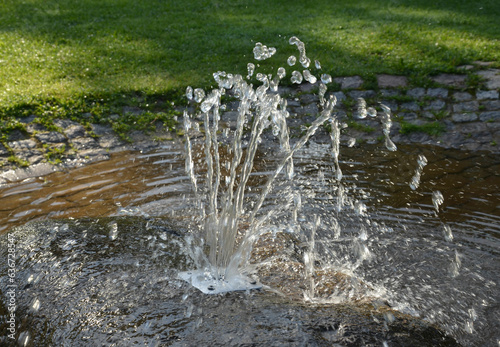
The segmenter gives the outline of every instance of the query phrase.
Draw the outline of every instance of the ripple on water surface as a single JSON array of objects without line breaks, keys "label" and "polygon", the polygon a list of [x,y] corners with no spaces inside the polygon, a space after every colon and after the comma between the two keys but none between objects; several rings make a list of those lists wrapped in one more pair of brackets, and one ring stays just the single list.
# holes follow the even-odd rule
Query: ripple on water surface
[{"label": "ripple on water surface", "polygon": [[[343,148],[340,157],[343,188],[335,187],[335,167],[327,153],[327,146],[311,144],[307,150],[297,154],[295,183],[310,190],[301,197],[314,203],[303,214],[323,213],[322,222],[328,227],[318,231],[315,246],[325,251],[325,256],[317,255],[315,259],[323,274],[330,271],[326,265],[336,255],[337,265],[342,266],[354,256],[366,258],[348,271],[373,288],[383,287],[394,308],[442,324],[464,341],[492,341],[494,332],[500,330],[494,309],[500,300],[499,293],[500,224],[499,159],[496,155],[445,150],[433,147],[401,146],[398,152],[390,152],[378,147]],[[111,216],[123,213],[139,215],[161,216],[180,213],[189,206],[190,182],[184,171],[184,158],[180,149],[173,145],[151,153],[126,152],[112,155],[110,160],[5,185],[0,188],[0,232],[5,233],[13,227],[34,220]],[[274,159],[260,153],[256,173],[252,175],[252,192],[257,192],[275,165]],[[338,208],[340,190],[352,199],[343,200],[344,208],[353,212],[340,219]],[[422,154],[428,163],[419,172],[418,189],[411,188]],[[71,238],[60,245],[61,249],[72,251],[80,246]],[[106,237],[111,242],[120,236],[110,225]],[[344,233],[337,239],[330,234],[341,223]],[[436,214],[436,191],[442,192],[443,200]],[[173,312],[172,322],[180,322],[185,313]],[[464,337],[458,331],[475,330],[471,337]],[[121,279],[109,277],[108,289],[114,291],[112,281]],[[102,273],[88,273],[89,279],[100,277]],[[280,198],[278,192],[270,196]],[[157,241],[158,253],[162,249]],[[264,209],[273,207],[270,202]],[[167,274],[157,274],[160,279]]]}]

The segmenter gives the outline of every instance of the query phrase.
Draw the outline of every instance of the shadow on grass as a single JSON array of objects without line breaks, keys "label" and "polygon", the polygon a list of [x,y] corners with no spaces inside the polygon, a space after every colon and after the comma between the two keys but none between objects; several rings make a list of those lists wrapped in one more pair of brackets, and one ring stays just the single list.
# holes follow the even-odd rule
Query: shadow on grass
[{"label": "shadow on grass", "polygon": [[[3,76],[4,80],[16,79],[20,81],[11,94],[20,94],[30,83],[29,73],[37,72],[41,81],[31,81],[33,88],[26,94],[34,94],[37,89],[43,94],[116,93],[138,90],[157,93],[189,85],[209,86],[212,82],[211,74],[218,70],[246,74],[246,64],[254,61],[252,51],[256,41],[278,48],[277,58],[260,63],[260,71],[273,74],[289,55],[298,53],[295,48],[288,45],[288,37],[296,35],[305,42],[309,57],[321,61],[323,72],[337,76],[358,74],[368,76],[378,73],[411,74],[431,74],[440,71],[451,71],[458,65],[479,59],[498,60],[500,28],[497,24],[500,12],[495,0],[484,1],[482,5],[464,1],[409,1],[357,0],[335,4],[330,1],[218,1],[110,1],[84,0],[76,2],[48,0],[31,2],[11,1],[5,2],[0,28],[0,34],[6,38],[5,45],[12,41],[12,49],[6,53],[8,65]],[[21,45],[20,40],[30,43]]]}]

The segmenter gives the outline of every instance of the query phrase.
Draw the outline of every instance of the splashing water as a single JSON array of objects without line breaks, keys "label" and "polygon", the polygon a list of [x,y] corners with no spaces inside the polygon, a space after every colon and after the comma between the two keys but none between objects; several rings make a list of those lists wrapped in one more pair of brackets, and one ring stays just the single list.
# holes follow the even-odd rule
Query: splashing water
[{"label": "splashing water", "polygon": [[[419,155],[417,161],[418,166],[417,167],[415,171],[415,173],[411,180],[410,184],[411,190],[415,190],[419,187],[420,183],[421,175],[425,166],[427,165],[427,160],[425,156],[423,155]],[[439,197],[433,197],[433,202],[436,206],[439,200]]]},{"label": "splashing water", "polygon": [[[302,137],[292,145],[289,140],[287,101],[277,94],[279,82],[286,76],[286,69],[280,66],[275,77],[258,72],[255,77],[262,84],[255,89],[239,75],[220,71],[212,74],[219,87],[206,94],[202,89],[186,89],[186,97],[199,105],[200,113],[193,116],[184,111],[185,148],[186,152],[185,170],[190,179],[199,213],[198,224],[203,234],[198,243],[187,237],[191,256],[198,268],[192,271],[182,272],[178,275],[205,293],[218,293],[227,291],[258,288],[262,286],[252,276],[252,268],[249,263],[252,246],[267,229],[263,227],[268,221],[287,209],[290,203],[265,212],[260,210],[266,197],[270,194],[279,175],[291,180],[294,175],[293,157],[325,122],[329,122],[336,183],[337,211],[341,211],[347,201],[345,188],[342,184],[342,173],[339,162],[340,131],[342,127],[333,111],[336,101],[335,95],[325,98],[327,88],[325,84],[331,82],[331,76],[323,74],[319,89],[319,95],[321,111]],[[280,145],[280,160],[257,198],[249,206],[245,205],[248,181],[252,173],[255,157],[264,132],[269,128]],[[234,96],[239,103],[235,130],[223,129],[223,139],[218,139],[221,104],[221,97],[226,94]],[[205,136],[204,143],[205,161],[195,161],[190,133],[198,131],[196,117],[202,120]],[[253,51],[255,60],[265,60],[277,51],[258,42]],[[306,69],[311,61],[306,55],[304,42],[293,36],[289,41],[299,49],[299,61]],[[382,104],[385,117],[382,122],[388,150],[396,150],[389,138],[390,124],[390,109]],[[291,75],[292,83],[300,84],[304,79],[313,84],[317,82],[317,78],[307,69],[302,73],[294,70]],[[374,108],[366,108],[366,101],[359,99],[358,112],[363,117],[377,115]],[[362,237],[356,248],[361,259],[369,258],[369,252]],[[308,262],[309,281],[313,279],[311,261],[314,257],[314,237],[312,234]],[[231,158],[221,163],[220,145],[227,147]],[[299,193],[293,194],[296,207],[294,220],[297,220],[297,206],[301,206]],[[255,73],[255,64],[247,63],[248,79]],[[311,301],[314,297],[314,288],[310,287],[309,292],[305,294]],[[195,167],[197,163],[207,167],[203,176],[200,169]],[[287,62],[290,66],[295,64],[295,56],[290,56]],[[247,226],[244,231],[240,228],[243,218]],[[319,215],[312,230],[318,229]],[[319,61],[315,61],[316,68],[321,69]],[[207,255],[203,250],[206,246],[209,250]],[[246,127],[250,127],[250,133],[245,132]],[[364,209],[358,208],[359,213],[363,214]],[[201,188],[200,181],[205,185]]]},{"label": "splashing water", "polygon": [[366,101],[362,98],[358,98],[357,103],[357,112],[356,117],[359,119],[363,119],[367,117],[367,106]]},{"label": "splashing water", "polygon": [[439,191],[434,191],[432,195],[432,201],[435,208],[437,214],[439,211],[439,207],[443,204],[444,200],[444,198],[441,192]]},{"label": "splashing water", "polygon": [[257,42],[253,50],[254,56],[255,59],[261,61],[259,60],[264,60],[269,58],[276,53],[276,48],[272,47],[268,47],[259,42]]},{"label": "splashing water", "polygon": [[303,73],[304,79],[309,82],[309,83],[314,84],[317,82],[317,78],[314,75],[313,76],[309,70],[304,70]]},{"label": "splashing water", "polygon": [[390,151],[396,151],[397,149],[396,145],[394,144],[390,138],[390,131],[392,124],[391,116],[391,112],[390,108],[383,104],[380,105],[383,110],[383,115],[381,119],[382,120],[383,128],[383,133],[385,137],[385,144],[386,148]]},{"label": "splashing water", "polygon": [[[207,170],[204,182],[206,186],[205,195],[200,194],[189,134],[192,127],[192,121],[186,111],[184,115],[184,127],[186,135],[186,172],[190,178],[196,198],[205,235],[203,239],[210,250],[207,257],[201,250],[204,244],[192,246],[192,258],[198,260],[198,270],[180,273],[180,277],[190,282],[205,293],[216,293],[233,290],[259,288],[259,284],[248,276],[249,272],[245,270],[248,265],[252,245],[260,236],[265,229],[261,227],[276,211],[262,215],[260,209],[278,176],[282,173],[290,180],[293,176],[293,155],[301,148],[323,123],[332,118],[332,112],[336,102],[334,97],[324,101],[325,88],[321,88],[324,108],[322,112],[309,128],[304,136],[292,146],[289,142],[286,102],[279,94],[270,94],[269,91],[277,91],[279,82],[286,74],[285,68],[280,67],[275,78],[258,72],[255,78],[263,84],[254,90],[252,86],[246,83],[241,76],[222,72],[215,73],[214,78],[220,87],[206,94],[194,89],[194,99],[199,105],[205,130],[205,161]],[[263,133],[268,128],[272,128],[272,134],[279,140],[282,158],[273,174],[268,178],[268,182],[254,204],[248,220],[249,227],[237,246],[239,226],[247,208],[244,204],[247,184],[252,172],[254,159]],[[230,136],[232,142],[229,152],[233,158],[226,163],[220,163],[218,133],[219,127],[221,96],[229,92],[239,100],[237,123],[236,128]],[[268,59],[276,50],[270,49],[258,42],[254,49],[255,60]],[[298,46],[302,63],[306,60],[304,44],[297,40],[291,40]],[[302,76],[299,71],[294,71],[291,78],[294,83],[302,83]],[[311,83],[315,83],[317,79],[306,69],[303,76]],[[243,141],[244,127],[248,124],[251,128],[248,140]],[[248,77],[253,73],[254,66],[249,64]]]},{"label": "splashing water", "polygon": [[292,73],[291,82],[295,84],[301,84],[303,80],[302,74],[298,71],[293,71]]},{"label": "splashing water", "polygon": [[[260,85],[254,88],[241,75],[219,72],[213,75],[219,87],[206,94],[194,89],[192,101],[198,103],[199,114],[184,113],[185,147],[185,170],[191,182],[198,217],[194,218],[196,226],[186,240],[190,255],[196,265],[196,269],[179,273],[180,277],[205,293],[213,294],[229,291],[262,288],[255,274],[269,264],[255,264],[250,262],[254,245],[266,233],[288,232],[296,236],[304,247],[301,254],[303,265],[295,270],[304,282],[303,297],[310,302],[339,302],[367,297],[394,297],[394,308],[418,316],[420,301],[411,299],[411,289],[406,293],[389,293],[383,284],[399,284],[399,278],[387,278],[375,285],[363,282],[370,279],[370,272],[366,272],[361,281],[353,272],[370,269],[376,273],[376,256],[371,247],[379,241],[375,232],[385,235],[395,234],[393,228],[374,221],[365,204],[350,197],[354,188],[346,183],[341,167],[340,154],[341,131],[346,126],[333,111],[336,104],[335,96],[326,97],[327,83],[331,82],[331,76],[322,76],[318,92],[320,112],[302,136],[292,143],[287,125],[287,101],[279,93],[279,82],[287,75],[284,67],[278,67],[274,76],[259,72],[255,76]],[[320,127],[329,128],[331,140],[325,152],[333,159],[329,174],[315,167],[319,184],[307,179],[296,181],[294,158],[302,156],[308,157],[308,150],[315,152],[314,142],[304,146]],[[267,181],[255,192],[248,183],[253,173],[254,161],[265,136],[267,141],[271,136],[279,146],[279,153],[274,156],[274,168],[266,173]],[[450,226],[441,222],[444,239],[453,249],[442,257],[443,270],[449,278],[458,278],[464,270],[462,255],[452,243],[454,238]],[[232,128],[219,129],[221,98],[224,94],[234,98],[238,101],[236,121]],[[389,137],[392,124],[390,108],[381,103],[379,116],[387,150],[391,152],[398,149]],[[418,189],[423,169],[427,163],[425,156],[419,155],[415,172],[410,183],[411,190]],[[264,205],[264,201],[287,180],[292,183],[279,194],[286,198],[283,204]],[[357,114],[358,118],[377,117],[377,108],[367,106],[365,99],[358,99]],[[292,83],[300,84],[304,80],[318,82],[310,70],[295,71],[290,74]],[[444,201],[443,195],[435,190],[431,195],[436,218]],[[291,38],[290,43],[298,47],[302,66],[308,65],[303,43],[296,38]],[[353,225],[346,227],[339,215],[347,210],[353,213],[349,218]],[[470,314],[461,329],[474,330],[474,315]],[[200,119],[204,128],[204,139],[200,140],[194,125]],[[193,149],[195,142],[204,152],[204,160],[196,159]],[[255,65],[249,65],[247,79],[255,73]],[[384,320],[390,325],[395,318],[388,313]],[[442,321],[441,313],[432,311],[436,321]],[[338,281],[333,289],[327,287],[332,278]],[[347,147],[353,147],[356,141],[352,138],[347,140]],[[399,255],[387,252],[387,262]],[[286,63],[291,66],[295,64],[295,57],[291,56]],[[265,51],[264,45],[256,45],[257,51]],[[222,160],[221,150],[228,159]],[[305,209],[312,201],[317,203]],[[387,244],[392,243],[387,235]]]},{"label": "splashing water", "polygon": [[289,39],[289,43],[292,45],[296,45],[298,50],[299,50],[299,61],[303,67],[307,69],[309,67],[311,60],[307,57],[305,48],[305,44],[300,40],[296,37],[294,36]]},{"label": "splashing water", "polygon": [[[248,62],[247,67],[248,72],[247,79],[249,79],[253,76],[255,69],[255,64],[251,63],[249,63]],[[192,100],[190,99],[189,98],[188,96],[188,99],[189,100]]]},{"label": "splashing water", "polygon": [[321,76],[321,80],[324,84],[328,84],[332,82],[332,78],[331,75],[327,74],[322,74]]}]

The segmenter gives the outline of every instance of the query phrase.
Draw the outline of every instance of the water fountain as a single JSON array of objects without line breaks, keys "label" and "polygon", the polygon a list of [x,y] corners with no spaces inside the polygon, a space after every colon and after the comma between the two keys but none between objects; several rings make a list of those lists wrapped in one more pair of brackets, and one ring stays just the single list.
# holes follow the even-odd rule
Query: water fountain
[{"label": "water fountain", "polygon": [[[102,200],[109,188],[112,207],[120,199],[117,216],[106,218],[44,221],[20,226],[13,234],[16,242],[19,315],[26,313],[17,342],[26,345],[32,340],[39,344],[87,343],[168,345],[297,344],[454,345],[454,341],[432,325],[436,324],[464,344],[495,340],[494,331],[498,293],[494,283],[498,270],[494,259],[485,263],[487,255],[498,255],[494,210],[470,217],[456,207],[454,220],[449,218],[453,186],[441,185],[448,172],[458,172],[454,165],[445,167],[433,148],[398,145],[403,150],[399,153],[390,138],[391,110],[380,104],[378,111],[359,98],[353,117],[380,119],[384,145],[353,146],[352,140],[340,146],[344,120],[335,110],[336,99],[326,93],[332,76],[318,74],[322,64],[307,57],[303,42],[292,37],[290,43],[298,48],[298,58],[292,55],[286,61],[293,71],[281,66],[273,77],[259,72],[259,67],[249,62],[246,77],[220,72],[213,74],[218,87],[210,92],[188,88],[185,95],[200,112],[184,115],[184,156],[175,144],[165,146],[162,150],[101,166],[97,171],[74,173],[79,188],[84,175],[94,182],[96,175],[102,175],[94,192],[66,198],[82,204],[91,199],[87,213]],[[293,117],[278,84],[288,76],[293,84],[305,81],[317,84],[320,113],[294,138],[287,124]],[[34,209],[48,203],[63,209],[62,197],[74,191],[75,187],[64,187],[61,192],[44,192],[32,200]],[[272,57],[277,50],[256,43],[253,55],[258,62]],[[227,116],[223,98],[228,98],[234,106],[229,125],[223,123]],[[472,228],[480,225],[489,231],[474,238]],[[33,191],[37,182],[27,182],[21,192]],[[256,89],[248,82],[254,75],[259,85]],[[470,188],[472,196],[484,188]],[[115,182],[128,183],[122,191]],[[456,167],[468,166],[458,159]],[[21,195],[20,202],[32,201]],[[452,177],[452,183],[465,179]],[[13,190],[4,193],[12,198]],[[26,212],[10,213],[14,217]],[[130,194],[131,185],[138,189]],[[65,300],[54,301],[55,295]]]},{"label": "water fountain", "polygon": [[[260,288],[260,284],[246,275],[249,270],[249,260],[253,245],[266,230],[263,226],[267,220],[290,206],[281,206],[259,217],[260,208],[273,187],[277,177],[282,173],[288,180],[294,177],[293,157],[307,142],[323,124],[329,123],[333,157],[340,200],[344,192],[341,183],[342,174],[339,164],[340,123],[333,111],[337,100],[333,94],[325,101],[326,83],[332,82],[331,76],[323,74],[319,86],[319,99],[322,110],[301,138],[291,145],[289,137],[287,101],[277,93],[279,81],[286,76],[285,67],[279,67],[275,76],[257,73],[256,77],[262,84],[255,89],[242,76],[219,71],[213,74],[218,87],[205,96],[205,91],[188,87],[186,93],[187,98],[199,104],[201,118],[203,122],[205,138],[204,149],[206,158],[201,162],[206,165],[205,190],[200,195],[189,133],[193,125],[192,116],[184,112],[184,128],[186,136],[186,171],[190,178],[196,199],[200,217],[199,223],[203,224],[203,239],[209,248],[209,256],[205,257],[202,244],[192,245],[192,255],[198,266],[197,270],[182,272],[178,275],[205,293],[218,293],[235,290],[244,290]],[[263,133],[268,127],[279,144],[281,158],[256,201],[246,221],[248,227],[242,234],[238,246],[236,242],[242,219],[249,207],[244,205],[247,184],[253,169],[255,155]],[[218,139],[221,99],[227,92],[239,102],[236,128],[229,135],[229,128],[225,129],[224,136],[232,141],[227,162],[221,162],[219,152],[220,143]],[[306,54],[304,43],[295,36],[288,41],[292,45],[296,45],[299,51],[299,61],[305,70],[292,72],[291,83],[301,84],[304,79],[313,85],[319,80],[308,70],[311,61]],[[389,137],[391,125],[391,111],[387,106],[381,105],[383,112],[381,117],[387,150],[395,151],[396,147]],[[269,48],[259,42],[255,46],[253,53],[256,60],[267,60],[276,52],[276,48]],[[377,111],[372,107],[368,108],[364,99],[359,98],[357,118],[376,117]],[[255,73],[255,65],[249,62],[247,80]],[[292,67],[296,62],[296,56],[290,56],[287,62]],[[248,134],[244,134],[245,125],[252,129]],[[316,60],[316,68],[320,69],[322,65]],[[245,144],[245,156],[243,160],[243,148]],[[311,243],[314,249],[314,234]],[[313,258],[311,250],[309,258]]]}]

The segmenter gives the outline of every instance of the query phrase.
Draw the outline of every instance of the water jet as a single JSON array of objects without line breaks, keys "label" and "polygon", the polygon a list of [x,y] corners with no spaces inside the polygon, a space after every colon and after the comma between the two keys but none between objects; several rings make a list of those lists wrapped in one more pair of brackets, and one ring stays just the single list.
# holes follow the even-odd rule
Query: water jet
[{"label": "water jet", "polygon": [[[199,114],[191,115],[185,110],[183,120],[185,136],[186,161],[185,165],[196,199],[203,231],[202,237],[209,249],[208,257],[204,256],[203,245],[195,245],[192,253],[198,264],[198,269],[188,272],[182,272],[178,275],[205,293],[212,294],[234,290],[246,290],[260,287],[246,277],[252,247],[265,230],[262,225],[281,209],[290,207],[285,204],[266,214],[259,211],[265,199],[274,188],[277,178],[281,175],[290,180],[294,177],[294,157],[323,124],[329,123],[333,159],[335,163],[336,180],[338,184],[339,209],[343,198],[342,174],[339,164],[340,122],[334,111],[337,99],[333,94],[325,100],[326,83],[331,82],[331,76],[323,75],[319,84],[319,97],[321,110],[307,130],[296,142],[291,145],[287,120],[290,115],[287,109],[287,100],[278,93],[278,84],[286,75],[286,68],[279,67],[275,76],[256,73],[256,79],[263,84],[254,89],[241,75],[217,71],[213,76],[219,87],[208,93],[203,91],[193,94],[193,88],[187,87],[186,98],[199,105]],[[279,143],[278,162],[259,195],[249,208],[245,202],[248,181],[252,173],[256,153],[266,129],[272,134],[274,140]],[[221,108],[221,95],[230,94],[238,102],[236,127],[231,133],[227,127],[223,135],[232,142],[228,151],[230,156],[225,163],[221,161],[218,137]],[[201,119],[204,129],[204,146],[206,171],[203,179],[204,189],[199,189],[199,168],[195,171],[190,134],[196,118]],[[296,37],[291,37],[289,43],[298,47],[300,57],[299,61],[306,70],[302,72],[295,70],[291,73],[291,83],[300,84],[304,80],[314,85],[319,81],[308,69],[311,60],[307,57],[304,43]],[[396,147],[389,137],[391,125],[391,112],[387,106],[381,105],[383,112],[382,120],[387,150],[395,151]],[[255,60],[268,60],[275,52],[276,48],[270,48],[258,42],[254,49]],[[368,108],[364,99],[359,98],[358,115],[363,118],[368,114],[374,118],[377,113],[373,107]],[[240,224],[246,212],[251,209],[246,221],[249,227],[241,233],[240,245],[236,244]],[[255,71],[255,64],[248,63],[248,80]],[[291,57],[287,61],[291,67],[297,61]],[[316,68],[320,70],[321,64],[316,60]],[[300,192],[296,191],[295,196],[300,198]],[[251,130],[245,131],[245,126]]]}]

